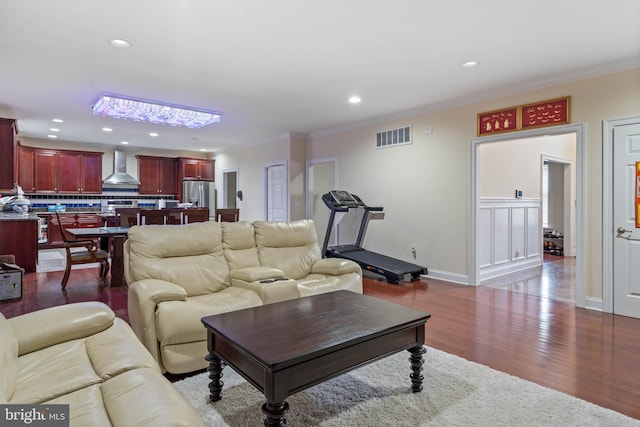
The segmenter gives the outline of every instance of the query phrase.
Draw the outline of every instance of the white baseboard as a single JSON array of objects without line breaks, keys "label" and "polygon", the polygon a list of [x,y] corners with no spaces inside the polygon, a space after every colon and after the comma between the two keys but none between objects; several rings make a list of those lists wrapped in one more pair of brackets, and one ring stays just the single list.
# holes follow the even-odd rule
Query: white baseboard
[{"label": "white baseboard", "polygon": [[444,271],[436,270],[429,268],[427,275],[423,275],[420,277],[428,278],[432,278],[445,281],[459,284],[468,285],[469,283],[469,276],[461,274]]},{"label": "white baseboard", "polygon": [[583,308],[599,311],[603,311],[603,303],[602,298],[589,297],[585,297],[585,307]]},{"label": "white baseboard", "polygon": [[481,281],[508,274],[524,270],[542,265],[542,259],[539,255],[531,258],[522,260],[514,261],[508,263],[480,269],[480,281]]}]

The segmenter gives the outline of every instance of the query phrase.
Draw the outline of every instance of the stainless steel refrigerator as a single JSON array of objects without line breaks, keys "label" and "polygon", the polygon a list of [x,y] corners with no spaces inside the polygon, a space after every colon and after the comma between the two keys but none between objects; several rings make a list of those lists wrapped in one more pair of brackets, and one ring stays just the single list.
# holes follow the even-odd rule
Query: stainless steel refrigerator
[{"label": "stainless steel refrigerator", "polygon": [[182,184],[182,202],[187,203],[193,203],[193,207],[208,207],[210,218],[215,218],[216,202],[216,192],[214,182],[208,181],[203,181],[185,180]]}]

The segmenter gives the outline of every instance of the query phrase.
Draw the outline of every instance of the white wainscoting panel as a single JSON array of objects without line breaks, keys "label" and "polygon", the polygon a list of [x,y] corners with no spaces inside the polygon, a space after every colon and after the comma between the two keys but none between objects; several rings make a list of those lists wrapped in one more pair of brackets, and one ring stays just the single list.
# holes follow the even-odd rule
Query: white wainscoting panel
[{"label": "white wainscoting panel", "polygon": [[542,264],[542,237],[542,227],[540,222],[541,199],[521,199],[481,198],[479,209],[479,239],[478,246],[479,250],[480,280],[491,278],[537,266]]}]

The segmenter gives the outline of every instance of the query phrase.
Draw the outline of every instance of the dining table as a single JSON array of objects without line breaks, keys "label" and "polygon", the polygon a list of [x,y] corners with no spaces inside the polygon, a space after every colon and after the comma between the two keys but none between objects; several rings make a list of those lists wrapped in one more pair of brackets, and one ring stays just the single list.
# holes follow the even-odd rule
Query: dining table
[{"label": "dining table", "polygon": [[110,253],[111,261],[111,287],[119,287],[125,285],[124,270],[123,245],[129,231],[129,227],[93,227],[89,228],[70,228],[64,229],[76,239],[91,239],[98,238],[100,248]]}]

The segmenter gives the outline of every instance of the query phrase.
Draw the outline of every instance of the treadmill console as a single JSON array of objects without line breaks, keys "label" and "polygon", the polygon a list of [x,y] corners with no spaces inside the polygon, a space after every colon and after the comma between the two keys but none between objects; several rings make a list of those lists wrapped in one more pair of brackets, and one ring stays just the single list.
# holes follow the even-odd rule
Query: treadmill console
[{"label": "treadmill console", "polygon": [[336,205],[352,208],[356,208],[363,203],[357,197],[346,191],[336,190],[328,192]]}]

